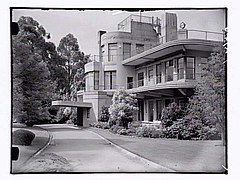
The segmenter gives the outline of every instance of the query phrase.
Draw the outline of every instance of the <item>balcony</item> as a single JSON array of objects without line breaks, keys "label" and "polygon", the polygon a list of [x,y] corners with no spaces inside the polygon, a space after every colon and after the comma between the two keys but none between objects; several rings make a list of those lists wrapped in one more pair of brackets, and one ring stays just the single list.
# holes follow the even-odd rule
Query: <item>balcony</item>
[{"label": "balcony", "polygon": [[197,80],[201,79],[201,73],[197,74],[196,73],[194,74],[174,74],[168,75],[154,76],[150,78],[146,78],[128,83],[127,84],[127,90],[130,92],[134,93],[160,89],[179,88],[193,88],[196,86]]}]

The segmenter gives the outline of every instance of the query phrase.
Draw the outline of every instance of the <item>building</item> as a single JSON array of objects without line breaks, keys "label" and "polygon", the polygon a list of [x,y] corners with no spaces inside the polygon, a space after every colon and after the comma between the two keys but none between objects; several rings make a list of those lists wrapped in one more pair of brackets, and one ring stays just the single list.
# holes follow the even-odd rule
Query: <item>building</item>
[{"label": "building", "polygon": [[194,30],[186,29],[186,24],[182,22],[179,29],[177,26],[177,18],[176,14],[170,13],[166,13],[160,18],[131,15],[118,24],[118,30],[113,32],[98,31],[99,41],[99,55],[93,57],[92,61],[85,65],[86,90],[78,92],[78,101],[92,104],[92,108],[88,109],[86,118],[84,125],[97,121],[103,105],[109,107],[113,94],[116,89],[126,89],[126,91],[137,94],[139,110],[136,115],[136,120],[149,123],[159,122],[161,115],[162,109],[172,102],[182,105],[186,103],[188,98],[194,93],[194,88],[198,79],[201,78],[201,74],[202,66],[210,55],[216,45],[222,45],[223,37],[222,32],[211,32],[200,30]]}]

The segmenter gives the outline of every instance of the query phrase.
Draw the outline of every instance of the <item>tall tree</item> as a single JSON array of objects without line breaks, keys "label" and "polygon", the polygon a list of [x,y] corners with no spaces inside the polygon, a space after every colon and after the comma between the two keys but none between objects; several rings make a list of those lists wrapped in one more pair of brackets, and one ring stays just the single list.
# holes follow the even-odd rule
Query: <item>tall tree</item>
[{"label": "tall tree", "polygon": [[[65,91],[69,96],[74,90],[76,85],[76,81],[73,80],[77,78],[75,76],[78,70],[78,74],[84,72],[84,65],[88,62],[89,56],[85,56],[83,52],[80,51],[78,43],[76,38],[71,34],[67,34],[66,36],[61,39],[59,45],[57,49],[59,54],[63,60],[64,62],[64,68],[67,72],[67,83]],[[80,75],[78,75],[79,81],[83,81],[83,77]],[[83,84],[80,85],[83,86]]]},{"label": "tall tree", "polygon": [[225,111],[226,98],[225,97],[225,83],[226,79],[225,75],[226,65],[226,56],[224,47],[218,47],[211,55],[208,59],[203,71],[202,77],[198,84],[196,88],[195,94],[190,100],[190,106],[189,113],[195,118],[202,120],[206,124],[210,124],[217,127],[223,135],[223,141],[225,145],[226,120]]},{"label": "tall tree", "polygon": [[43,119],[48,118],[48,114],[47,107],[49,106],[52,95],[52,91],[54,88],[54,84],[49,80],[50,73],[46,62],[44,62],[44,57],[43,53],[46,40],[49,36],[41,25],[31,17],[21,17],[18,22],[20,31],[17,36],[13,36],[13,68],[12,72],[13,84],[13,114],[14,118],[18,118],[19,116],[24,115],[24,120],[35,121]]}]

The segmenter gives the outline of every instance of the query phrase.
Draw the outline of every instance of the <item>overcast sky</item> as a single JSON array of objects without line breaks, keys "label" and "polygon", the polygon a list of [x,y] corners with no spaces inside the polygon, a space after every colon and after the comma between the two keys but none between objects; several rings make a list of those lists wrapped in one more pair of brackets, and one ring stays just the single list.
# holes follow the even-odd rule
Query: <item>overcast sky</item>
[{"label": "overcast sky", "polygon": [[[57,47],[61,38],[65,36],[69,33],[72,33],[78,40],[79,45],[81,50],[86,54],[98,54],[97,37],[97,32],[100,30],[113,31],[117,31],[117,24],[131,14],[139,14],[139,12],[132,12],[113,10],[115,11],[91,10],[84,11],[72,10],[50,10],[48,11],[36,9],[13,9],[13,21],[18,21],[19,17],[24,16],[31,16],[41,24],[51,35],[50,41],[54,42]],[[169,10],[165,11],[161,10],[157,11],[146,11],[141,14],[144,16],[149,16],[160,17],[165,12],[173,12],[177,14],[178,20],[178,27],[181,22],[185,22],[187,24],[186,29],[196,29],[201,30],[221,32],[225,25],[225,11],[220,9],[218,10]]]}]

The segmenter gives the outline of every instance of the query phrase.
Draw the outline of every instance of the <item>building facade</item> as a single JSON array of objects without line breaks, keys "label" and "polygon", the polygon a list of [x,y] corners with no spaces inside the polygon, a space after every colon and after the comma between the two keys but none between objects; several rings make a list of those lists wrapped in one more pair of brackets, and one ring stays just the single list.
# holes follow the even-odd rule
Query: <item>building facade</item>
[{"label": "building facade", "polygon": [[177,26],[177,18],[176,14],[170,13],[166,13],[160,18],[131,15],[127,18],[118,24],[118,30],[114,32],[98,31],[99,41],[99,54],[92,59],[93,60],[85,65],[85,74],[86,90],[78,92],[78,101],[92,104],[89,114],[89,120],[97,121],[103,105],[108,107],[111,105],[111,101],[114,91],[118,89],[124,89],[128,92],[137,94],[139,109],[134,120],[150,123],[159,122],[161,115],[162,109],[172,102],[175,102],[181,106],[185,104],[190,96],[193,95],[196,83],[201,77],[201,73],[203,65],[215,47],[221,45],[223,40],[223,33],[211,32],[199,30],[190,30],[186,29],[185,24],[181,23],[179,30]]}]

